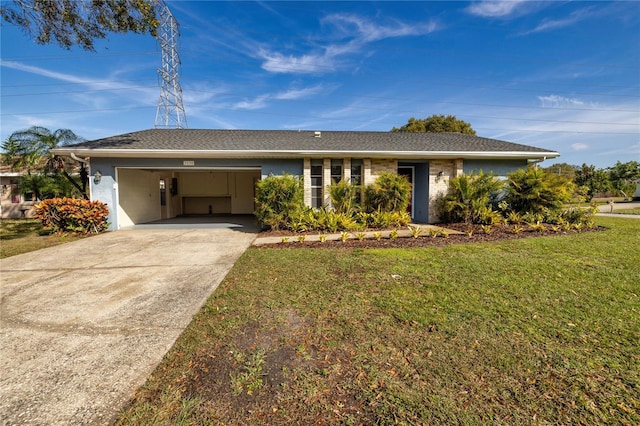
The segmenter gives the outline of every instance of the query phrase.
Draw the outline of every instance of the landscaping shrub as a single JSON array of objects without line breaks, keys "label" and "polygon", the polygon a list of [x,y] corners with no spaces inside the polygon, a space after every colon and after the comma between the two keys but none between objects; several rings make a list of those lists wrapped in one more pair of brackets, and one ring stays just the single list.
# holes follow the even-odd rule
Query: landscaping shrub
[{"label": "landscaping shrub", "polygon": [[560,224],[565,221],[571,224],[576,224],[585,225],[590,227],[593,223],[595,215],[597,211],[596,206],[591,208],[570,208],[563,210],[556,216],[557,218],[555,221],[551,220],[547,220],[548,223],[556,223]]},{"label": "landscaping shrub", "polygon": [[543,214],[549,211],[560,211],[565,203],[569,202],[572,198],[576,190],[575,185],[565,177],[554,174],[540,168],[532,167],[527,168],[514,171],[509,174],[505,187],[506,194],[504,200],[509,206],[510,210],[523,213],[536,214]]},{"label": "landscaping shrub", "polygon": [[365,205],[368,212],[380,211],[387,212],[397,212],[406,211],[410,201],[411,191],[411,185],[405,177],[394,173],[386,172],[380,175],[373,184],[367,185],[365,189]]},{"label": "landscaping shrub", "polygon": [[459,222],[489,224],[496,223],[498,213],[493,210],[492,206],[498,197],[504,185],[491,173],[484,174],[481,170],[478,174],[465,174],[450,179],[448,192],[444,197],[441,203],[442,215],[443,222]]},{"label": "landscaping shrub", "polygon": [[373,228],[404,227],[408,225],[411,221],[411,217],[406,211],[392,212],[377,210],[366,215],[366,223],[368,227]]},{"label": "landscaping shrub", "polygon": [[291,228],[292,219],[299,218],[305,210],[304,201],[303,183],[300,177],[287,174],[280,176],[271,175],[259,181],[256,188],[256,206],[255,215],[259,224],[277,230],[283,228],[287,229]]},{"label": "landscaping shrub", "polygon": [[57,198],[47,199],[35,205],[35,217],[42,221],[43,226],[50,228],[55,232],[98,233],[107,229],[108,225],[107,221],[109,212],[106,204],[98,201],[91,201],[83,199],[69,198]]},{"label": "landscaping shrub", "polygon": [[328,191],[333,209],[338,213],[350,214],[359,209],[356,197],[357,195],[357,188],[350,183],[350,182],[343,179],[339,182],[332,182],[332,184],[328,186]]}]

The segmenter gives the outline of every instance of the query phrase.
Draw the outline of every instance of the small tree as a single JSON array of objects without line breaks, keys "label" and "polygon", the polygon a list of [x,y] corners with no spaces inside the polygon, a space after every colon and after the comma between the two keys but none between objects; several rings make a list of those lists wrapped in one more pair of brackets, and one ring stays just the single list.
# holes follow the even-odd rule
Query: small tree
[{"label": "small tree", "polygon": [[376,180],[373,184],[368,185],[365,189],[365,199],[366,209],[370,212],[376,211],[391,212],[402,212],[406,210],[410,202],[411,190],[411,185],[406,177],[393,173],[383,172]]},{"label": "small tree", "polygon": [[258,182],[256,190],[256,208],[255,215],[259,224],[276,230],[290,226],[293,218],[299,217],[304,208],[304,199],[303,182],[300,177],[287,174],[280,176],[271,175]]},{"label": "small tree", "polygon": [[[83,187],[80,183],[65,170],[63,158],[53,155],[52,150],[57,147],[70,145],[84,141],[70,129],[59,129],[52,132],[46,128],[38,126],[33,126],[28,129],[17,131],[11,134],[7,140],[3,142],[1,148],[6,152],[3,156],[3,162],[11,165],[12,169],[18,171],[25,171],[27,175],[38,174],[47,176],[53,178],[53,182],[61,182],[55,175],[62,174],[78,191],[84,198],[88,198]],[[56,195],[68,192],[60,188]]]},{"label": "small tree", "polygon": [[565,177],[556,175],[539,168],[533,167],[529,167],[509,173],[505,188],[506,192],[505,201],[508,203],[510,210],[521,213],[540,214],[544,214],[547,210],[554,211],[558,211],[562,209],[563,204],[571,200],[575,192],[575,185]]}]

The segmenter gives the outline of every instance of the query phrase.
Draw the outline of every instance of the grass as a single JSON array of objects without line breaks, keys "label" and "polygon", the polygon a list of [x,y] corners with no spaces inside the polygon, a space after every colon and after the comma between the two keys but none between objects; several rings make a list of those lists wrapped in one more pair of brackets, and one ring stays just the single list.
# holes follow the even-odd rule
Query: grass
[{"label": "grass", "polygon": [[[449,423],[477,424],[494,423],[636,424],[640,421],[639,374],[640,299],[637,284],[640,221],[600,218],[598,222],[612,228],[608,232],[455,246],[442,249],[330,250],[289,249],[248,251],[188,328],[118,422],[125,424],[168,424],[235,423],[252,424],[365,423],[398,424]],[[36,220],[1,220],[2,258],[76,239],[68,236],[41,236],[45,232]]]},{"label": "grass", "polygon": [[617,209],[612,212],[615,214],[627,214],[640,215],[640,207],[635,207],[637,208],[623,209]]},{"label": "grass", "polygon": [[122,412],[118,424],[494,424],[640,424],[640,262],[640,220],[600,217],[597,223],[609,227],[608,231],[422,249],[304,249],[293,244],[286,249],[250,249],[244,254],[172,348],[127,409]]},{"label": "grass", "polygon": [[49,235],[48,231],[42,228],[41,221],[34,219],[2,219],[0,222],[0,258],[4,258],[37,250],[73,241],[81,237],[70,235]]}]

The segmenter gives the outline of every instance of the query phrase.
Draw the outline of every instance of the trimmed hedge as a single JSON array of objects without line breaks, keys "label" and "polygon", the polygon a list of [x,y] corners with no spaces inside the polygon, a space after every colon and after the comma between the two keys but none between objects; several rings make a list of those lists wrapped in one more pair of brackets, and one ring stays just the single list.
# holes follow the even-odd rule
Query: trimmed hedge
[{"label": "trimmed hedge", "polygon": [[107,222],[109,211],[107,205],[98,201],[92,201],[81,199],[63,197],[65,198],[57,198],[47,199],[35,205],[35,217],[41,220],[44,227],[50,228],[55,232],[70,232],[87,234],[105,231],[109,227]]}]

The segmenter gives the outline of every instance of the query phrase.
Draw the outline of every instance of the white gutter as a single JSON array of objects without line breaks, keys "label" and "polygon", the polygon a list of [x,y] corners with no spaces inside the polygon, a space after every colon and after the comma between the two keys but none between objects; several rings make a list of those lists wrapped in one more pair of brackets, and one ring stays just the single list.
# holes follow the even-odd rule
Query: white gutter
[{"label": "white gutter", "polygon": [[321,150],[250,150],[184,150],[114,149],[57,148],[51,151],[57,155],[64,155],[92,157],[131,158],[267,158],[308,158],[347,157],[410,159],[438,159],[443,158],[452,159],[456,158],[471,159],[542,159],[555,158],[559,156],[559,152],[491,151],[377,151]]}]

